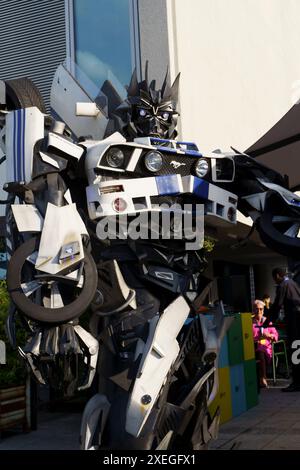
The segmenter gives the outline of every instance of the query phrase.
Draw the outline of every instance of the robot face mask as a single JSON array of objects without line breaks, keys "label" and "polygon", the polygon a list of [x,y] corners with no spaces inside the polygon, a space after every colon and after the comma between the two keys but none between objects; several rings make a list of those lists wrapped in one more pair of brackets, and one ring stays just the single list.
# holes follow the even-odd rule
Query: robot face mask
[{"label": "robot face mask", "polygon": [[148,83],[148,63],[146,63],[145,76],[145,80],[138,82],[136,72],[134,70],[129,87],[127,89],[128,96],[126,101],[121,104],[116,111],[124,123],[123,132],[130,138],[151,136],[160,138],[169,139],[175,138],[177,134],[176,129],[178,114],[176,107],[178,98],[179,74],[171,87],[167,85],[168,75],[168,70],[161,89],[155,90],[156,84],[155,79]]},{"label": "robot face mask", "polygon": [[133,106],[132,121],[134,123],[138,136],[150,136],[164,138],[169,138],[174,132],[177,120],[177,113],[172,108],[171,104],[167,103],[163,103],[157,106],[145,99],[141,100],[141,104]]}]

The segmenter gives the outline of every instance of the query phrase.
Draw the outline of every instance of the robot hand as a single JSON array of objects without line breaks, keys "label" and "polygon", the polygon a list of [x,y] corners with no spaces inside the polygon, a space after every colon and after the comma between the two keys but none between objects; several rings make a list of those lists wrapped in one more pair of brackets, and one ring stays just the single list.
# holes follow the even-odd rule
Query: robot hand
[{"label": "robot hand", "polygon": [[39,327],[33,332],[31,337],[24,348],[18,348],[20,354],[25,360],[30,367],[36,379],[42,384],[48,383],[54,388],[64,388],[67,394],[71,394],[77,388],[81,390],[88,388],[91,384],[95,375],[99,345],[97,340],[80,326],[69,323],[63,325],[51,327]]}]

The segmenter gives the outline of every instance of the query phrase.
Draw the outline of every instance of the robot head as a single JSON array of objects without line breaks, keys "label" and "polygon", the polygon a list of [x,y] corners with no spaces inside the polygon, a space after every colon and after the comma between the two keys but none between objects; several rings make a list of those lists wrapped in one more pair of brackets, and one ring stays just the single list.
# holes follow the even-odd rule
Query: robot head
[{"label": "robot head", "polygon": [[179,73],[171,87],[167,85],[168,70],[163,83],[161,89],[156,90],[156,81],[152,80],[149,85],[148,78],[148,62],[146,62],[145,75],[145,80],[138,82],[137,77],[136,70],[133,72],[130,83],[127,89],[127,99],[117,108],[116,113],[121,118],[123,123],[122,133],[127,137],[131,138],[152,136],[167,139],[175,138],[177,134],[176,129],[178,114],[176,108],[178,97]]}]

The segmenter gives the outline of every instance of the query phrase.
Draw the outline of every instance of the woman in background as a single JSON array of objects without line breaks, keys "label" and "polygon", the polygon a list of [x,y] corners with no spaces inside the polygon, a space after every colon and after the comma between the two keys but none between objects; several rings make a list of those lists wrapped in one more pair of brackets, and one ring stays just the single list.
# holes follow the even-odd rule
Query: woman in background
[{"label": "woman in background", "polygon": [[266,369],[267,363],[270,363],[272,358],[272,342],[278,341],[278,332],[267,319],[264,315],[264,311],[265,305],[263,301],[259,300],[255,300],[253,304],[253,335],[256,348],[256,353],[258,358],[260,362],[260,383],[261,387],[268,387],[266,373]]}]

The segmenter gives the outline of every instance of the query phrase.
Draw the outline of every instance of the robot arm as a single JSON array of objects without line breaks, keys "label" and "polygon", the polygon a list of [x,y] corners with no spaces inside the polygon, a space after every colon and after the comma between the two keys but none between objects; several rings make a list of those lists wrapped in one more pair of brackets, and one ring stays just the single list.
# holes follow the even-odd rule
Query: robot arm
[{"label": "robot arm", "polygon": [[[30,366],[37,380],[43,383],[49,380],[58,385],[59,381],[55,369],[65,368],[65,379],[73,386],[89,387],[94,375],[99,343],[80,327],[76,323],[79,316],[87,309],[94,297],[97,285],[97,270],[93,259],[88,248],[89,235],[77,209],[77,205],[72,202],[72,189],[66,181],[72,181],[85,150],[71,140],[65,131],[65,124],[54,120],[45,114],[38,102],[31,102],[32,106],[18,109],[7,109],[5,124],[1,132],[5,137],[5,150],[7,165],[7,182],[3,188],[8,192],[7,216],[9,260],[7,283],[12,302],[28,328],[28,340],[25,347],[19,347],[19,352]],[[10,338],[14,344],[15,332],[15,312],[9,315],[8,325]],[[84,378],[73,376],[79,356],[83,362]],[[21,107],[24,98],[20,81],[13,81]],[[7,104],[11,103],[9,92],[10,88],[6,86]],[[36,88],[31,84],[33,97]],[[66,361],[62,367],[63,356]]]},{"label": "robot arm", "polygon": [[239,198],[238,207],[243,214],[252,218],[262,240],[267,247],[285,256],[297,258],[300,245],[300,240],[298,236],[300,225],[300,197],[288,189],[286,179],[280,174],[258,162],[253,158],[245,154],[238,154],[234,155],[234,159],[236,170],[236,176],[231,188]]}]

